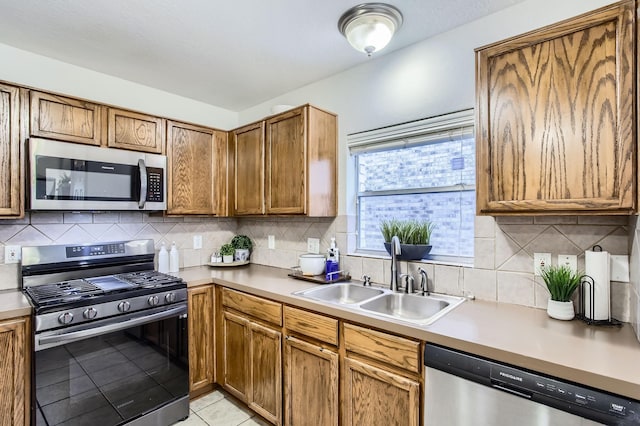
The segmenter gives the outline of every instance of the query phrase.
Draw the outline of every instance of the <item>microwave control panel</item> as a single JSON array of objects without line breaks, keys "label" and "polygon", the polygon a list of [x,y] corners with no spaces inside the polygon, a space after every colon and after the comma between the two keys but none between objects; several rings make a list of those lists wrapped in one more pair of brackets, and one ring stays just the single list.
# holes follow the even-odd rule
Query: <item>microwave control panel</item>
[{"label": "microwave control panel", "polygon": [[164,183],[163,174],[163,170],[160,168],[153,168],[147,167],[147,194],[146,201],[151,202],[163,202],[164,200],[163,181]]}]

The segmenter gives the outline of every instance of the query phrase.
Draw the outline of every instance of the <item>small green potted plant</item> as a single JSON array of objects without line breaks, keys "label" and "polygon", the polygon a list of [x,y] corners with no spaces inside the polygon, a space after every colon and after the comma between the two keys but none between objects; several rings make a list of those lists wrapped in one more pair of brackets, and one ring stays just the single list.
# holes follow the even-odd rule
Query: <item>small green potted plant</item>
[{"label": "small green potted plant", "polygon": [[431,250],[430,240],[435,224],[428,220],[408,219],[410,220],[389,219],[380,221],[380,230],[383,236],[385,249],[391,255],[391,240],[393,236],[398,236],[401,244],[400,254],[396,257],[401,260],[419,260],[424,258]]},{"label": "small green potted plant", "polygon": [[220,255],[221,253],[223,259],[223,263],[232,263],[233,261],[233,256],[235,252],[235,249],[232,244],[228,243],[221,245],[220,251]]},{"label": "small green potted plant", "polygon": [[547,311],[548,315],[553,318],[563,320],[570,320],[574,318],[575,312],[572,297],[575,291],[580,285],[583,275],[580,273],[572,271],[567,265],[553,265],[541,268],[541,275],[550,294],[550,298],[548,302]]},{"label": "small green potted plant", "polygon": [[237,235],[232,238],[231,243],[235,250],[234,255],[234,261],[245,261],[249,260],[250,254],[253,247],[253,243],[249,237],[245,235]]}]

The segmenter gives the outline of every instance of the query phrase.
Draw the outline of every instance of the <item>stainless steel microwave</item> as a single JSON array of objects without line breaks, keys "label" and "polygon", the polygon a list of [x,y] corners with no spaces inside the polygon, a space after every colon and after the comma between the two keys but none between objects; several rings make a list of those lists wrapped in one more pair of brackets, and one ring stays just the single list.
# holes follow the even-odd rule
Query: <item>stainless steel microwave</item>
[{"label": "stainless steel microwave", "polygon": [[62,210],[79,211],[132,210],[158,211],[166,209],[166,156],[162,155],[68,143],[32,137],[29,141],[30,194],[30,210]]}]

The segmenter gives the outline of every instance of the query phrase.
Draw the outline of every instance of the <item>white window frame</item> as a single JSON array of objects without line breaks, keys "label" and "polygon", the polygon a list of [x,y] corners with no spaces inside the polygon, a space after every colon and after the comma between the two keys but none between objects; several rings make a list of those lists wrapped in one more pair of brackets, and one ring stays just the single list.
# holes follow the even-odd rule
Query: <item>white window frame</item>
[{"label": "white window frame", "polygon": [[[395,190],[388,190],[360,192],[358,185],[358,169],[357,154],[426,145],[430,143],[436,143],[445,139],[456,140],[474,135],[474,109],[470,109],[461,111],[371,130],[347,135],[347,144],[350,155],[356,159],[354,177],[356,212],[356,253],[366,255],[388,255],[383,251],[361,249],[359,236],[360,226],[359,201],[361,196],[382,195],[394,195],[428,193],[448,191],[475,191],[475,184],[460,184],[447,186],[420,188],[406,188]],[[441,255],[433,255],[426,261],[435,263],[468,264],[473,264],[473,257]]]}]

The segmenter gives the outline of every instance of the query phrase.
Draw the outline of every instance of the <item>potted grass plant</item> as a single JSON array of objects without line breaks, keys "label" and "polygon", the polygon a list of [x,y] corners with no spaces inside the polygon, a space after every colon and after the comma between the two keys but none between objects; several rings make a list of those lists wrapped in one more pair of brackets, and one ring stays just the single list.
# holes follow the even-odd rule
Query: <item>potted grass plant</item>
[{"label": "potted grass plant", "polygon": [[563,320],[570,320],[574,318],[575,314],[574,306],[572,300],[573,294],[580,284],[582,279],[582,274],[573,271],[565,265],[551,266],[541,268],[541,275],[550,294],[550,298],[548,302],[547,311],[548,315],[553,318]]},{"label": "potted grass plant", "polygon": [[431,250],[430,240],[435,224],[428,220],[421,220],[411,219],[407,220],[391,219],[380,221],[380,230],[383,236],[385,249],[391,255],[391,238],[398,235],[401,245],[401,253],[396,257],[401,260],[416,260],[423,259]]}]

